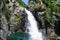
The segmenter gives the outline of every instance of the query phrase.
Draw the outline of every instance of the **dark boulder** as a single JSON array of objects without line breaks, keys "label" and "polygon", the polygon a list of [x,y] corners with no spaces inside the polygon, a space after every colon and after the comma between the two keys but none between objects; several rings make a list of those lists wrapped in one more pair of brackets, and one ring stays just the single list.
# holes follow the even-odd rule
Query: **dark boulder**
[{"label": "dark boulder", "polygon": [[60,36],[60,20],[56,21],[55,22],[55,30],[56,28],[55,33]]}]

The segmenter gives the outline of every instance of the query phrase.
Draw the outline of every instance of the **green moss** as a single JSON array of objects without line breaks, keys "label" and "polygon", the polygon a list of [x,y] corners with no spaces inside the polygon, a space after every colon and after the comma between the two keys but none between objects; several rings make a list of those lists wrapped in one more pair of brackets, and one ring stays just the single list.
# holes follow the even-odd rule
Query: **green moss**
[{"label": "green moss", "polygon": [[20,18],[16,16],[15,17],[15,22],[19,22]]},{"label": "green moss", "polygon": [[0,0],[0,5],[2,1],[3,0]]},{"label": "green moss", "polygon": [[2,18],[4,18],[6,16],[2,14]]}]

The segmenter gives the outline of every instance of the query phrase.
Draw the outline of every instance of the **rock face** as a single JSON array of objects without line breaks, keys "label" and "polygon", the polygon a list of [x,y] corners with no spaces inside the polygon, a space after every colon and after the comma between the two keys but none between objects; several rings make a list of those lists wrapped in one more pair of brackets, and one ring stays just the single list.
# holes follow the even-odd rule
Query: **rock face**
[{"label": "rock face", "polygon": [[[7,13],[7,15],[4,14],[2,12],[0,12],[0,15],[2,13],[1,17],[0,17],[1,20],[0,20],[1,27],[0,27],[0,34],[2,34],[2,35],[0,35],[1,38],[3,39],[6,40],[7,36],[9,36],[11,34],[16,32],[25,32],[26,29],[26,27],[25,28],[26,16],[27,16],[26,13],[24,12],[24,7],[22,7],[21,5],[19,5],[19,3],[17,3],[15,0],[10,0],[5,4],[5,6],[7,9],[5,9],[5,10],[4,9],[5,13]],[[7,9],[10,11],[10,14],[9,13],[7,13],[8,11],[5,11],[5,10],[7,10]],[[6,16],[8,16],[8,14],[9,14],[9,19],[6,18]],[[2,11],[3,11],[3,10]],[[4,33],[4,34],[3,34]]]},{"label": "rock face", "polygon": [[45,7],[42,2],[38,3],[37,4],[34,0],[30,0],[29,3],[29,5],[28,6],[30,11],[32,12],[36,19],[38,23],[39,27],[39,29],[43,27],[41,26],[44,26],[44,21],[42,20],[44,20],[42,16],[45,15],[44,9],[45,11],[44,7],[45,9]]},{"label": "rock face", "polygon": [[[25,24],[25,20],[26,14],[24,12],[24,8],[20,5],[18,5],[20,4],[15,1],[11,1],[9,0],[9,4],[6,5],[9,5],[7,7],[7,9],[8,7],[11,12],[10,23],[9,21],[10,25],[10,32],[11,30],[13,34],[15,30],[16,33],[20,28],[22,32],[23,30],[24,32],[23,28]],[[11,6],[11,4],[12,4],[12,5]],[[9,6],[10,6],[10,7],[9,8]],[[16,27],[17,27],[17,28],[16,29]]]}]

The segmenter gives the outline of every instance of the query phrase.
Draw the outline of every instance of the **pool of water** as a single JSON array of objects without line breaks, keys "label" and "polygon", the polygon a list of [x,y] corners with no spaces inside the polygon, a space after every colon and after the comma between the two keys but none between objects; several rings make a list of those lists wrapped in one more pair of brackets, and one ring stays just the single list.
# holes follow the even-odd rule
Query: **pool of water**
[{"label": "pool of water", "polygon": [[9,36],[8,40],[32,40],[29,34],[28,33],[24,33],[18,32],[20,33],[15,33]]}]

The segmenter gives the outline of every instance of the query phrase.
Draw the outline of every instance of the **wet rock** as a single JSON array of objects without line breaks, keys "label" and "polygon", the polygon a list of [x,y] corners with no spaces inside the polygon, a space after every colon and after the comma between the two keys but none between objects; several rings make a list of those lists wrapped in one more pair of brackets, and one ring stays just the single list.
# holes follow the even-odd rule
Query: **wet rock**
[{"label": "wet rock", "polygon": [[60,35],[60,30],[59,32],[60,28],[60,20],[59,20],[55,22],[55,32],[59,37]]},{"label": "wet rock", "polygon": [[23,11],[20,15],[20,20],[18,24],[19,25],[22,32],[25,32],[26,29],[25,24],[27,20],[27,16],[25,12]]},{"label": "wet rock", "polygon": [[0,40],[4,40],[1,38],[0,36]]}]

